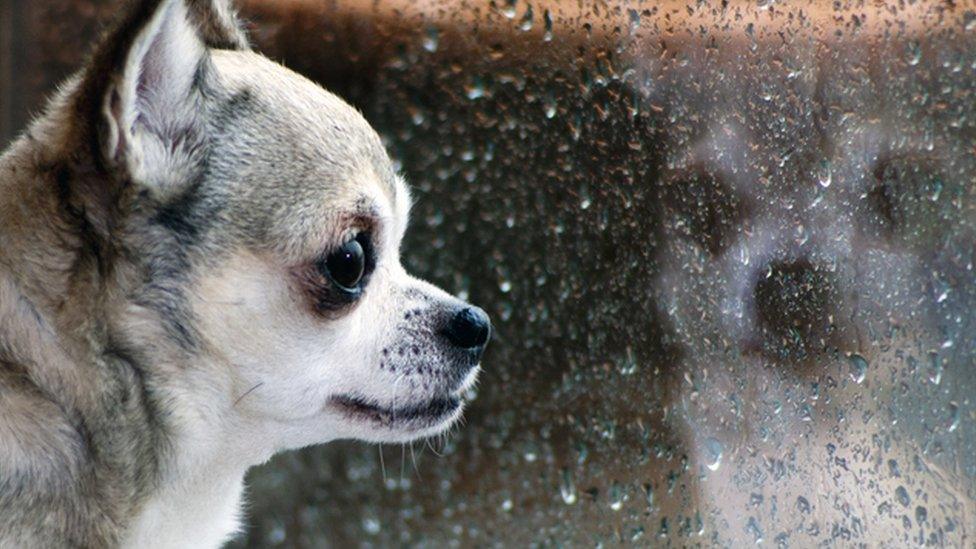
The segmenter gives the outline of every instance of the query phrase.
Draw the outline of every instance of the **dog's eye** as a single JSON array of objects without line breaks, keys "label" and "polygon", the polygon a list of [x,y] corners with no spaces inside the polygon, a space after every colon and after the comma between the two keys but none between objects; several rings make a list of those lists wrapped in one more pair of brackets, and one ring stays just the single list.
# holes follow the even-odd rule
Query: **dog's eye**
[{"label": "dog's eye", "polygon": [[366,256],[362,241],[365,237],[361,235],[349,241],[326,257],[322,265],[323,273],[337,286],[341,289],[348,292],[355,292],[363,277],[365,270]]}]

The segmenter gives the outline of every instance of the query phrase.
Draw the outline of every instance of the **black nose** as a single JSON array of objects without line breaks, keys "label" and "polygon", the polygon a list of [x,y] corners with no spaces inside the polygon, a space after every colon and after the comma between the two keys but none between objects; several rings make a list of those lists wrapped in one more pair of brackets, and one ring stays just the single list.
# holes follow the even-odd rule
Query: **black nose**
[{"label": "black nose", "polygon": [[483,348],[489,340],[491,332],[491,324],[488,315],[479,307],[468,306],[456,313],[449,321],[443,331],[444,336],[455,345],[464,349],[472,349]]}]

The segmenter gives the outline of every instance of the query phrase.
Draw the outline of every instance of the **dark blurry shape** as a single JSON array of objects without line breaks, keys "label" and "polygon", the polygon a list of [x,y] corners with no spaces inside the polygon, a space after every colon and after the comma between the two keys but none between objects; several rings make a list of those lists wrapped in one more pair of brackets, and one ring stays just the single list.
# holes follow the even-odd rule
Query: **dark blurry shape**
[{"label": "dark blurry shape", "polygon": [[755,296],[757,319],[764,337],[763,347],[775,356],[801,359],[826,347],[826,339],[833,316],[831,308],[836,299],[832,294],[833,284],[828,274],[808,261],[801,259],[787,262],[779,262],[769,265],[765,274],[761,274],[755,286]]},{"label": "dark blurry shape", "polygon": [[[485,306],[495,325],[476,402],[456,435],[412,448],[374,448],[342,443],[281,456],[251,476],[251,527],[240,546],[657,545],[667,546],[972,545],[976,520],[976,318],[976,149],[976,11],[960,2],[839,2],[804,5],[761,1],[624,3],[424,0],[247,0],[242,7],[258,48],[349,99],[378,127],[418,198],[404,251],[407,267]],[[14,44],[5,62],[0,119],[20,129],[30,108],[80,61],[80,49],[111,2],[7,1],[0,20]]]}]

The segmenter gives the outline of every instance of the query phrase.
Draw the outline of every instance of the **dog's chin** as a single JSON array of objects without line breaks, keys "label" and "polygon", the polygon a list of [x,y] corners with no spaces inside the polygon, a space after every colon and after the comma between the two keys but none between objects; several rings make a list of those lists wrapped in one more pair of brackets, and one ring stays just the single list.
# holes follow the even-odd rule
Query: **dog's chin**
[{"label": "dog's chin", "polygon": [[360,397],[342,395],[334,397],[330,400],[330,407],[342,414],[346,420],[366,428],[366,432],[357,437],[373,442],[404,442],[437,434],[449,428],[462,415],[464,403],[460,396],[436,397],[422,402],[393,407],[384,406]]},{"label": "dog's chin", "polygon": [[463,394],[473,385],[478,371],[472,371],[464,382],[455,391],[420,401],[391,405],[386,405],[366,397],[353,395],[340,395],[332,397],[329,401],[329,408],[337,412],[347,421],[357,425],[357,438],[365,441],[385,443],[401,443],[436,435],[448,429],[460,419],[466,403]]}]

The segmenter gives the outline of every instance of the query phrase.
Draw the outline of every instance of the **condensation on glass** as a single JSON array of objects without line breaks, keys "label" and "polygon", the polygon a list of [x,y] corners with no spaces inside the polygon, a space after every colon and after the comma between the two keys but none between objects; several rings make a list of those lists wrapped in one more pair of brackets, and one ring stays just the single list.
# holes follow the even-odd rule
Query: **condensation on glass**
[{"label": "condensation on glass", "polygon": [[962,2],[602,2],[310,1],[250,2],[247,7],[264,50],[350,98],[380,130],[418,195],[405,253],[408,266],[489,309],[498,330],[467,422],[450,436],[410,447],[339,445],[285,455],[250,477],[257,525],[249,531],[249,545],[360,545],[749,546],[970,546],[976,542],[976,73],[976,12]]},{"label": "condensation on glass", "polygon": [[[717,546],[972,546],[976,541],[976,59],[976,9],[966,2],[790,2],[722,0],[689,2],[528,2],[512,0],[248,0],[243,4],[259,48],[349,99],[375,124],[415,190],[416,202],[404,254],[408,268],[486,307],[498,330],[465,423],[448,436],[404,447],[340,443],[281,456],[250,476],[250,524],[241,546]],[[87,25],[112,4],[102,1],[7,3],[4,26],[19,13],[40,30],[52,10],[69,10]],[[47,87],[51,73],[18,74],[7,95]],[[39,59],[58,68],[76,63],[77,50],[52,47],[68,38],[25,33],[73,59]]]}]

